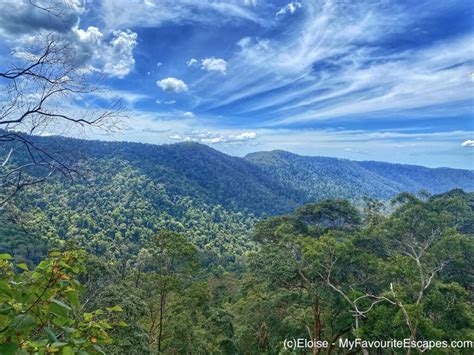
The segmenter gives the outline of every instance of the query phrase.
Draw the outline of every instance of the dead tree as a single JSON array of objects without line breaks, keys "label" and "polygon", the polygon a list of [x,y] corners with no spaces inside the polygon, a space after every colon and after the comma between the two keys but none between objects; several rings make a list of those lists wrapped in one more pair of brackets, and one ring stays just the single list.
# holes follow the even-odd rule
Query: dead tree
[{"label": "dead tree", "polygon": [[106,107],[94,108],[89,104],[91,96],[100,90],[98,78],[94,83],[84,70],[75,64],[71,49],[60,39],[49,33],[44,39],[44,44],[16,54],[19,63],[11,65],[6,71],[0,71],[0,95],[1,99],[0,110],[0,209],[4,208],[16,193],[24,188],[41,182],[56,174],[60,174],[69,178],[73,177],[75,171],[73,166],[69,165],[64,157],[41,147],[34,135],[43,133],[48,129],[60,130],[64,131],[72,127],[99,127],[106,130],[113,130],[123,115],[122,104],[120,100],[112,98]]}]

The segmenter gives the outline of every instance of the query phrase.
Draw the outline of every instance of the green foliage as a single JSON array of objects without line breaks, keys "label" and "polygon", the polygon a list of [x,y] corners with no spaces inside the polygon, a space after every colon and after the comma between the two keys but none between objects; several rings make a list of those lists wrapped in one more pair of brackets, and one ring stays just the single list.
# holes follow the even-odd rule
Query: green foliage
[{"label": "green foliage", "polygon": [[[271,218],[258,224],[255,229],[255,239],[260,245],[258,252],[252,254],[241,295],[234,307],[239,346],[247,352],[279,352],[282,345],[277,341],[286,338],[309,337],[333,342],[339,338],[387,339],[440,340],[472,340],[474,336],[472,332],[474,317],[470,303],[472,298],[472,282],[471,278],[473,245],[472,235],[464,234],[473,219],[472,194],[454,192],[422,200],[410,194],[400,194],[394,201],[397,207],[390,216],[380,215],[377,206],[371,206],[365,225],[361,223],[360,214],[346,201],[325,201],[300,207],[294,215]],[[448,349],[437,349],[435,353],[449,353]],[[457,349],[458,353],[469,353],[469,349]]]},{"label": "green foliage", "polygon": [[114,324],[106,319],[111,313],[123,311],[120,307],[109,308],[105,311],[83,312],[81,307],[79,294],[81,287],[75,276],[84,271],[84,254],[79,252],[50,252],[48,258],[40,262],[33,271],[29,271],[28,267],[25,263],[16,264],[12,262],[12,257],[8,254],[0,254],[0,353],[4,354],[35,353],[52,353],[71,354],[76,353],[89,354],[102,352],[101,346],[112,341],[107,332],[111,329]]}]

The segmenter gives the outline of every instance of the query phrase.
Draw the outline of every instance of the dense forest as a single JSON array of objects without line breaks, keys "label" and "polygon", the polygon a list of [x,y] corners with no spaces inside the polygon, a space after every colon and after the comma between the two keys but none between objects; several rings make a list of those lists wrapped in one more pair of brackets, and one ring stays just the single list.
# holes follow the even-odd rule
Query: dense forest
[{"label": "dense forest", "polygon": [[[382,346],[340,343],[357,339],[383,341],[408,339],[412,347],[391,348],[391,353],[419,353],[433,346],[423,341],[445,341],[447,346],[429,349],[429,353],[471,354],[469,346],[454,348],[451,341],[474,341],[472,302],[474,235],[474,193],[456,189],[433,196],[429,193],[458,186],[472,191],[472,171],[437,169],[369,162],[360,163],[328,158],[299,157],[285,152],[259,153],[242,158],[231,157],[195,143],[159,146],[127,143],[88,142],[57,137],[37,138],[50,151],[68,156],[80,173],[72,180],[59,176],[21,190],[0,214],[0,344],[0,354],[37,353],[175,354],[196,353],[244,354],[313,353],[386,353]],[[295,339],[314,340],[319,345],[296,349],[290,343]],[[426,189],[417,194],[401,192],[406,190]],[[10,164],[20,164],[21,154],[14,158]]]}]

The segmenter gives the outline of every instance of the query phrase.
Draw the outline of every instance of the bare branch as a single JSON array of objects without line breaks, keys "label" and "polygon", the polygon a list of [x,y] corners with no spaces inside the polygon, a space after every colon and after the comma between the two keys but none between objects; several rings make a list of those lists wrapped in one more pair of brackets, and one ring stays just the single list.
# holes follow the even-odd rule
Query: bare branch
[{"label": "bare branch", "polygon": [[[24,188],[41,182],[57,173],[70,177],[75,171],[60,157],[54,156],[39,146],[36,141],[17,131],[32,134],[47,127],[64,129],[69,125],[83,127],[96,127],[110,131],[116,129],[120,120],[125,117],[121,100],[112,97],[108,106],[101,108],[90,108],[89,101],[90,95],[99,89],[74,62],[74,55],[70,48],[52,35],[48,35],[43,47],[38,50],[33,48],[23,56],[23,63],[13,65],[5,71],[0,71],[0,78],[5,84],[0,90],[0,95],[5,98],[0,106],[0,144],[5,144],[8,152],[6,159],[0,163],[0,206],[2,206],[19,191]],[[60,15],[61,8],[44,7],[42,2],[30,1],[32,5],[39,9]],[[28,173],[39,167],[43,174],[35,177]],[[17,159],[13,157],[19,154],[24,154]],[[74,99],[81,98],[78,104]],[[59,6],[56,1],[52,6]],[[24,162],[25,157],[28,161]]]}]

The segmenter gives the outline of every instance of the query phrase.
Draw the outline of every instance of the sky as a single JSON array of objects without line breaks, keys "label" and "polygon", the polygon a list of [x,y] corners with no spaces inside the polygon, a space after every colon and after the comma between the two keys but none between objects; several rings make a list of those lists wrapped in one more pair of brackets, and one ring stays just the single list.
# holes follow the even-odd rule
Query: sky
[{"label": "sky", "polygon": [[[74,48],[76,62],[91,78],[100,73],[102,90],[109,92],[95,101],[108,100],[111,94],[122,99],[130,116],[116,133],[90,131],[85,138],[134,141],[158,144],[186,141],[196,141],[233,155],[241,156],[254,151],[281,149],[304,155],[323,155],[359,160],[376,160],[438,167],[443,166],[474,169],[474,7],[469,1],[377,0],[300,0],[296,1],[232,0],[227,1],[195,0],[58,0],[67,4],[60,20],[31,5],[29,0],[0,0],[0,66],[9,65],[23,46],[33,42],[40,33],[55,33]],[[36,1],[41,5],[53,1]]]}]

